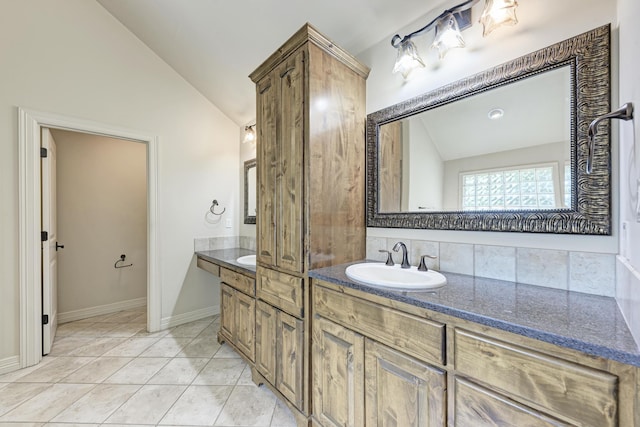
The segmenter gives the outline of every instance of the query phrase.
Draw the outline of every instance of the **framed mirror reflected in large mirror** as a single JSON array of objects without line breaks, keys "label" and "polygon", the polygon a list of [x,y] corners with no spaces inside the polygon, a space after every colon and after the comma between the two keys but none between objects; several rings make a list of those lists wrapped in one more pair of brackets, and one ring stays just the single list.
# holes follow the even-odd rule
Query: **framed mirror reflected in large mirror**
[{"label": "framed mirror reflected in large mirror", "polygon": [[257,190],[256,159],[252,159],[244,162],[244,224],[256,224],[257,202]]},{"label": "framed mirror reflected in large mirror", "polygon": [[367,226],[372,227],[591,234],[611,234],[610,191],[610,141],[609,124],[601,127],[597,137],[593,173],[586,174],[587,128],[591,120],[610,111],[610,26],[603,26],[425,94],[368,115],[367,120]]}]

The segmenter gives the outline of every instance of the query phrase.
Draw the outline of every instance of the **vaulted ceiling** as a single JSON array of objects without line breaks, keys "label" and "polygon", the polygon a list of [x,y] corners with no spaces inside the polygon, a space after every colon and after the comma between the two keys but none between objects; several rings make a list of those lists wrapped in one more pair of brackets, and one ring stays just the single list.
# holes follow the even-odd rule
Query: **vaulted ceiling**
[{"label": "vaulted ceiling", "polygon": [[439,6],[452,3],[444,0],[319,0],[114,0],[97,0],[100,4],[185,79],[238,125],[244,125],[255,118],[255,98],[254,85],[247,76],[307,21],[337,44],[356,55],[384,39],[389,38],[402,27]]}]

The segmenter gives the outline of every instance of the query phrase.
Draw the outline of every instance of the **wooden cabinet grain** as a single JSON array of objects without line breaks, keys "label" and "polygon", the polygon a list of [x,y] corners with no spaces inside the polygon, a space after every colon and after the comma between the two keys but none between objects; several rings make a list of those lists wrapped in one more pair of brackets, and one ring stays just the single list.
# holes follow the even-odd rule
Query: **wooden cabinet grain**
[{"label": "wooden cabinet grain", "polygon": [[221,286],[221,317],[220,330],[217,337],[220,343],[227,342],[243,354],[249,361],[253,362],[255,357],[255,296],[255,279],[224,268],[220,268]]},{"label": "wooden cabinet grain", "polygon": [[312,373],[313,418],[315,426],[457,426],[461,427],[516,426],[546,427],[550,426],[621,427],[640,425],[640,415],[637,402],[640,377],[637,368],[471,322],[313,278],[312,288],[313,332]]},{"label": "wooden cabinet grain", "polygon": [[257,297],[259,301],[256,314],[256,371],[264,380],[254,375],[254,380],[266,383],[289,402],[299,425],[304,425],[310,412],[309,364],[310,338],[308,271],[312,269],[362,259],[365,255],[365,82],[369,69],[317,31],[307,23],[249,76],[256,85],[257,174],[258,178],[257,243]]}]

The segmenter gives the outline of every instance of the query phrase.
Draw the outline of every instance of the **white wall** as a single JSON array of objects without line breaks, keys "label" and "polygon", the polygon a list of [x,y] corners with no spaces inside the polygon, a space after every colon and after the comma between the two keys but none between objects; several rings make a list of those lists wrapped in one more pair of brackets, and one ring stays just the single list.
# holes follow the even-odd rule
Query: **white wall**
[{"label": "white wall", "polygon": [[429,210],[443,210],[443,173],[444,165],[440,155],[431,137],[420,120],[404,120],[403,125],[403,133],[407,139],[402,146],[409,147],[410,154],[403,156],[403,168],[409,168],[409,173],[403,172],[406,182],[403,182],[403,187],[408,186],[407,206],[403,206],[403,209],[411,211],[420,211],[419,207],[425,207]]},{"label": "white wall", "polygon": [[[158,218],[160,270],[163,320],[182,314],[212,310],[219,304],[218,293],[209,273],[196,269],[193,252],[193,236],[222,236],[237,233],[239,181],[238,176],[238,127],[136,38],[96,2],[83,0],[0,0],[0,131],[0,295],[0,360],[14,357],[19,353],[18,232],[18,147],[17,140],[18,106],[102,123],[158,137]],[[224,217],[232,219],[232,228],[205,223],[204,214],[215,197],[227,211]]]},{"label": "white wall", "polygon": [[[437,62],[435,52],[429,52],[425,47],[432,43],[433,31],[415,39],[423,59],[429,61],[426,68],[415,73],[405,82],[400,75],[391,73],[397,52],[389,44],[392,35],[357,56],[372,68],[367,84],[367,114],[376,111],[515,58],[605,24],[612,23],[614,50],[616,49],[616,3],[612,1],[590,0],[546,0],[526,1],[519,1],[517,13],[520,22],[516,26],[497,29],[486,38],[481,37],[481,25],[475,24],[463,32],[468,48],[452,50],[442,62]],[[572,250],[615,254],[618,250],[617,143],[613,145],[613,236],[574,236],[538,234],[477,232],[433,230],[414,230],[367,228],[367,235],[373,237],[392,237],[439,241],[537,248]],[[402,35],[416,30],[438,14],[440,10],[418,19],[397,31]],[[473,9],[474,23],[478,19],[483,2],[479,2]],[[615,88],[617,69],[614,64],[612,77]],[[636,0],[625,0],[629,8]]]},{"label": "white wall", "polygon": [[[51,130],[57,144],[57,196],[58,240],[66,247],[58,252],[58,312],[61,319],[77,320],[77,311],[92,313],[90,309],[147,297],[147,186],[146,145],[142,143],[60,130]],[[134,264],[130,267],[118,269],[113,267],[121,254],[126,254],[126,261],[120,264]]]}]

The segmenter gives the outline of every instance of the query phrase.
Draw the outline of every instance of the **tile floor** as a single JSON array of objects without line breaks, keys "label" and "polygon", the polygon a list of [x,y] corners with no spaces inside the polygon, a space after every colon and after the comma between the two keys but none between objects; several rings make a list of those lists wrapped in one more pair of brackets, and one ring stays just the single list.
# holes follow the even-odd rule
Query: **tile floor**
[{"label": "tile floor", "polygon": [[220,322],[217,316],[189,323],[156,333],[147,333],[145,329],[146,315],[144,307],[64,324],[59,326],[51,353],[39,365],[0,376],[0,427],[52,426],[59,427],[104,425],[110,427],[126,425],[197,426],[241,426],[296,427],[292,414],[266,387],[252,384],[249,366],[227,345],[220,346],[215,339]]}]

